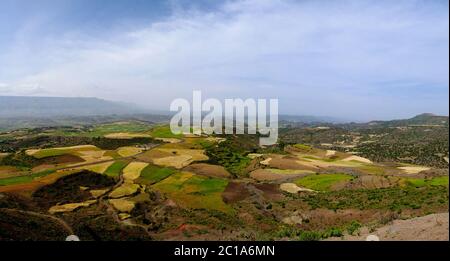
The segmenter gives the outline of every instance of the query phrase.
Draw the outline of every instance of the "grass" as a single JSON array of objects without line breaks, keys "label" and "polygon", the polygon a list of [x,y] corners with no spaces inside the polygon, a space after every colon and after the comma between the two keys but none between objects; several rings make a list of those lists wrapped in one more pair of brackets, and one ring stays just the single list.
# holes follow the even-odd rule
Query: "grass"
[{"label": "grass", "polygon": [[151,131],[151,133],[152,137],[161,138],[180,138],[184,136],[181,134],[173,134],[171,130],[170,131],[170,126],[166,125],[162,126],[160,126],[154,127]]},{"label": "grass", "polygon": [[55,172],[55,170],[50,169],[48,170],[47,170],[28,175],[23,176],[11,177],[10,178],[0,179],[0,186],[12,185],[16,184],[27,183],[32,181],[37,178],[46,176]]},{"label": "grass", "polygon": [[48,157],[66,155],[64,154],[69,154],[71,151],[67,149],[43,149],[33,154],[34,157],[40,159]]},{"label": "grass", "polygon": [[120,161],[115,161],[113,164],[108,167],[104,173],[105,175],[113,177],[118,177],[123,168],[128,165],[128,162],[126,161],[122,161],[118,160]]},{"label": "grass", "polygon": [[168,177],[174,173],[176,172],[176,170],[171,168],[161,167],[160,167],[153,165],[148,165],[148,166],[144,168],[141,172],[141,177],[140,181],[142,181],[145,183],[154,184]]},{"label": "grass", "polygon": [[440,177],[436,177],[431,179],[415,178],[406,178],[405,180],[408,186],[409,185],[415,187],[434,186],[449,186],[449,177],[447,176],[442,176]]},{"label": "grass", "polygon": [[299,179],[294,182],[296,184],[302,187],[305,187],[313,190],[322,191],[330,191],[333,186],[334,185],[340,182],[350,181],[353,177],[349,175],[345,174],[317,174],[315,175],[310,175]]},{"label": "grass", "polygon": [[306,151],[312,150],[312,147],[308,145],[302,144],[296,144],[294,145],[293,146],[293,147],[299,149],[304,150],[308,150]]},{"label": "grass", "polygon": [[174,200],[183,207],[195,209],[209,209],[221,211],[226,213],[230,213],[233,211],[231,207],[225,204],[222,199],[221,195],[228,183],[226,180],[215,178],[210,178],[193,174],[191,173],[183,172],[181,173],[175,173],[160,182],[153,185],[153,188],[166,194],[170,198]]}]

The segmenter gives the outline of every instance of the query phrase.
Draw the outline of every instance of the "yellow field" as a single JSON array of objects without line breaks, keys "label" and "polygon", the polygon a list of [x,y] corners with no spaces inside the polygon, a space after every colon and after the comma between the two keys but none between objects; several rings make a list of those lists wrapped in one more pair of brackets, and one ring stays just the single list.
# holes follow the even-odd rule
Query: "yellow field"
[{"label": "yellow field", "polygon": [[26,150],[26,154],[30,156],[33,156],[37,154],[37,153],[49,151],[64,151],[73,152],[77,151],[94,150],[98,150],[98,148],[96,146],[92,145],[79,145],[77,146],[61,147],[45,149],[32,149]]},{"label": "yellow field", "polygon": [[402,167],[399,167],[397,168],[408,174],[416,174],[422,171],[425,171],[430,169],[429,167],[417,166],[406,166]]},{"label": "yellow field", "polygon": [[107,189],[99,189],[97,190],[90,190],[91,195],[95,198],[97,198],[101,196],[107,192],[109,190]]},{"label": "yellow field", "polygon": [[137,192],[140,187],[138,184],[131,183],[127,182],[125,182],[119,187],[112,191],[109,195],[112,198],[118,198],[126,196],[131,195]]},{"label": "yellow field", "polygon": [[283,183],[280,185],[280,189],[289,193],[295,194],[299,192],[313,192],[315,191],[310,189],[304,188],[302,188],[298,186],[294,183]]},{"label": "yellow field", "polygon": [[149,165],[149,163],[139,162],[130,162],[123,170],[123,176],[126,181],[133,181],[139,177],[142,170]]},{"label": "yellow field", "polygon": [[87,207],[97,202],[95,201],[97,200],[89,200],[84,202],[78,203],[70,203],[62,205],[56,205],[52,207],[49,209],[49,213],[52,214],[64,212],[69,212],[73,211],[78,208],[83,207]]},{"label": "yellow field", "polygon": [[178,156],[172,156],[154,159],[153,158],[153,163],[156,165],[168,167],[173,167],[179,169],[180,169],[188,165],[193,162],[192,156],[186,155],[182,155]]},{"label": "yellow field", "polygon": [[124,139],[141,138],[150,138],[151,136],[151,135],[143,133],[124,133],[120,132],[122,133],[111,133],[104,136],[104,137],[114,139]]},{"label": "yellow field", "polygon": [[112,161],[110,162],[100,163],[98,164],[81,167],[78,169],[82,169],[87,170],[101,174],[103,174],[108,168],[110,166],[115,162]]},{"label": "yellow field", "polygon": [[163,152],[171,153],[173,155],[186,155],[191,156],[193,161],[199,161],[208,160],[209,158],[204,154],[204,150],[200,149],[185,149],[167,148],[160,148],[156,149],[159,150]]},{"label": "yellow field", "polygon": [[118,154],[123,157],[128,157],[133,156],[142,152],[142,150],[141,148],[133,147],[129,146],[131,147],[122,147],[117,150]]},{"label": "yellow field", "polygon": [[113,206],[115,208],[119,211],[122,212],[131,212],[134,207],[135,207],[135,203],[131,201],[129,201],[125,199],[110,199],[109,201]]},{"label": "yellow field", "polygon": [[74,154],[81,157],[83,159],[87,162],[94,162],[107,160],[111,160],[114,159],[110,156],[106,156],[104,155],[106,151],[104,150],[100,150],[96,149],[98,150],[90,150],[76,151]]}]

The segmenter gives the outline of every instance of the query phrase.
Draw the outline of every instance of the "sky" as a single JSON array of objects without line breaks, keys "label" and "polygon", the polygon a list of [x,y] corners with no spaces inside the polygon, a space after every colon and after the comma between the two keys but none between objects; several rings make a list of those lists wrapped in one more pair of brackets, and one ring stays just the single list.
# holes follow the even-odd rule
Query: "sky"
[{"label": "sky", "polygon": [[204,99],[247,98],[279,98],[279,110],[281,114],[326,116],[355,120],[393,119],[410,117],[425,112],[448,115],[449,97],[449,1],[365,1],[251,0],[209,1],[169,0],[165,1],[121,0],[0,0],[0,95],[95,97],[116,101],[130,102],[149,109],[168,110],[172,100],[179,98],[192,99],[192,90],[201,90]]}]

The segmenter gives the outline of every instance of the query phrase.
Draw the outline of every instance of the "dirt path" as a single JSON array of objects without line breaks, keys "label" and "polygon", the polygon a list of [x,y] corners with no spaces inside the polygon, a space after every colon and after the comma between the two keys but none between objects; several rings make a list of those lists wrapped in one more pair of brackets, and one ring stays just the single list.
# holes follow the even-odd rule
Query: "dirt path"
[{"label": "dirt path", "polygon": [[73,235],[73,229],[62,219],[55,216],[50,215],[46,214],[38,213],[39,212],[28,211],[16,209],[2,208],[2,210],[9,212],[23,213],[24,214],[31,215],[42,218],[46,219],[50,219],[56,222],[62,226],[68,233],[68,235]]},{"label": "dirt path", "polygon": [[361,229],[360,234],[355,236],[347,235],[341,238],[331,238],[327,240],[339,240],[362,241],[366,240],[367,236],[374,235],[378,237],[380,241],[423,241],[421,240],[430,241],[449,241],[449,213],[440,213],[438,214],[432,214],[425,216],[404,220],[394,220],[391,224],[381,227],[370,233],[368,229],[366,228]]}]

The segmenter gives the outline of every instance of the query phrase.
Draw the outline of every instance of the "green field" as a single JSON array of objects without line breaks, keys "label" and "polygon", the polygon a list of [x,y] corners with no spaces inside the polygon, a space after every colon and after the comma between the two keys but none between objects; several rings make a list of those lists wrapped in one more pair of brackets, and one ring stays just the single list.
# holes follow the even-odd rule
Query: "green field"
[{"label": "green field", "polygon": [[108,134],[115,133],[140,133],[148,131],[151,127],[150,125],[145,123],[139,122],[121,122],[119,123],[111,123],[98,125],[90,129],[81,131],[65,130],[58,130],[52,133],[53,135],[62,136],[75,136],[96,137],[101,137]]},{"label": "green field", "polygon": [[431,186],[449,186],[449,177],[447,176],[443,176],[439,177],[436,177],[431,179],[411,178],[407,178],[406,181],[408,185],[416,187]]},{"label": "green field", "polygon": [[51,170],[47,170],[32,174],[28,175],[13,177],[2,179],[0,179],[0,186],[12,185],[16,184],[27,183],[32,181],[37,178],[46,176],[55,172],[55,170],[49,169]]},{"label": "green field", "polygon": [[310,175],[299,179],[294,182],[301,187],[305,187],[313,190],[322,191],[329,191],[332,187],[334,185],[340,182],[350,181],[353,177],[349,175],[345,174],[317,174],[313,175]]},{"label": "green field", "polygon": [[128,165],[128,162],[126,161],[122,161],[118,160],[120,161],[115,161],[112,165],[108,167],[106,171],[104,173],[105,175],[113,177],[116,177],[120,175],[120,173],[124,167]]},{"label": "green field", "polygon": [[95,136],[97,137],[102,136],[113,133],[119,133],[123,132],[134,133],[138,133],[148,131],[150,128],[150,126],[146,124],[138,122],[131,122],[127,123],[119,123],[105,124],[97,126],[90,132],[89,131],[89,136]]},{"label": "green field", "polygon": [[298,149],[305,150],[312,150],[312,147],[308,145],[302,144],[296,144],[292,146],[296,148]]},{"label": "green field", "polygon": [[225,180],[216,178],[210,178],[189,173],[175,173],[160,182],[153,185],[153,188],[167,194],[170,198],[174,200],[183,207],[195,209],[209,209],[218,210],[226,213],[230,213],[233,211],[231,207],[225,204],[222,199],[221,194],[229,182]]},{"label": "green field", "polygon": [[183,136],[180,134],[176,135],[171,132],[170,127],[171,126],[165,125],[163,126],[158,126],[153,128],[150,133],[153,136],[151,137],[160,138],[180,138]]},{"label": "green field", "polygon": [[68,154],[72,151],[68,149],[43,149],[33,154],[33,157],[40,159],[48,157],[60,156],[63,155]]},{"label": "green field", "polygon": [[171,168],[160,167],[152,165],[149,165],[143,169],[140,174],[140,180],[144,182],[145,183],[154,184],[168,177],[174,173],[176,172],[176,170]]},{"label": "green field", "polygon": [[76,155],[77,151],[93,151],[98,150],[100,149],[94,146],[89,146],[87,147],[74,147],[76,148],[70,147],[54,148],[42,149],[32,154],[33,157],[39,159],[50,157],[61,156],[61,155],[70,154]]}]

